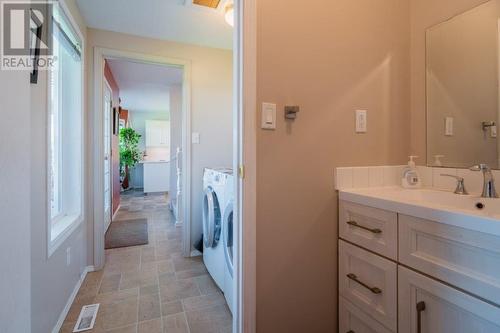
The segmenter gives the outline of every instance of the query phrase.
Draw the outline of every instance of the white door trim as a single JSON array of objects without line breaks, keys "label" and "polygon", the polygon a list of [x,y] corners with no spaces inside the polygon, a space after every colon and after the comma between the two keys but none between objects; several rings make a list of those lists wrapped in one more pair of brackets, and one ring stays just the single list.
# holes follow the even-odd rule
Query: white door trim
[{"label": "white door trim", "polygon": [[103,190],[104,172],[103,167],[104,163],[102,151],[103,145],[103,121],[102,98],[104,79],[104,59],[117,59],[161,65],[178,66],[182,68],[184,73],[183,82],[182,127],[182,151],[182,162],[183,168],[182,183],[184,191],[182,196],[184,228],[183,237],[183,256],[190,256],[191,248],[190,232],[191,228],[190,222],[191,208],[190,202],[191,194],[191,77],[191,61],[182,59],[157,56],[99,47],[94,47],[93,76],[93,105],[92,118],[89,124],[93,125],[89,134],[91,139],[90,146],[94,148],[91,153],[93,157],[93,196],[94,258],[94,267],[98,270],[103,268],[104,264],[104,195]]},{"label": "white door trim", "polygon": [[[235,273],[236,315],[233,324],[233,332],[244,333],[256,333],[256,176],[257,84],[257,13],[256,0],[239,0],[235,2],[234,62],[236,70],[234,75],[235,85],[235,104],[234,135],[236,139],[234,152],[235,160],[233,167],[236,175],[240,175],[235,183],[237,196],[234,209],[238,221],[235,225],[235,231],[237,242],[235,261]],[[244,167],[242,176],[239,169]]]},{"label": "white door trim", "polygon": [[[112,114],[110,114],[110,140],[109,145],[110,157],[109,155],[110,161],[109,160],[110,174],[109,184],[110,196],[110,210],[109,221],[105,221],[104,234],[111,224],[112,220],[113,210],[113,170],[112,157],[113,159],[112,152],[113,154],[112,147],[112,141],[113,131],[112,133],[113,123]],[[110,84],[104,77],[103,81],[105,85],[110,92],[111,106],[111,111],[113,108],[113,91]]]}]

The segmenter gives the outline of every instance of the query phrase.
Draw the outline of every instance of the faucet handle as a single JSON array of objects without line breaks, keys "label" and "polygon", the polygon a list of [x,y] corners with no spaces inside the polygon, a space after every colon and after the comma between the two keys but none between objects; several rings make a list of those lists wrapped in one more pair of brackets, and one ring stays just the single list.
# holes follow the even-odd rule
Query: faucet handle
[{"label": "faucet handle", "polygon": [[486,164],[477,164],[479,165],[474,165],[469,168],[469,170],[474,171],[481,171],[486,172],[491,170],[490,167]]},{"label": "faucet handle", "polygon": [[457,184],[456,188],[454,192],[456,194],[463,195],[467,195],[469,194],[465,187],[465,180],[463,177],[455,176],[457,175],[445,174],[441,174],[441,176],[454,178],[455,179],[457,180]]}]

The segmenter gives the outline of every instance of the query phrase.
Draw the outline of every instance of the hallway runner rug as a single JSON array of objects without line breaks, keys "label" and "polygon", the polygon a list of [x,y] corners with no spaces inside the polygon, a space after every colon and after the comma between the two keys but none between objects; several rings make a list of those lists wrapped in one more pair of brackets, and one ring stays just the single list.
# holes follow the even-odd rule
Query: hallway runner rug
[{"label": "hallway runner rug", "polygon": [[147,219],[143,218],[142,219],[120,220],[112,222],[105,236],[105,249],[125,247],[148,244],[148,230]]}]

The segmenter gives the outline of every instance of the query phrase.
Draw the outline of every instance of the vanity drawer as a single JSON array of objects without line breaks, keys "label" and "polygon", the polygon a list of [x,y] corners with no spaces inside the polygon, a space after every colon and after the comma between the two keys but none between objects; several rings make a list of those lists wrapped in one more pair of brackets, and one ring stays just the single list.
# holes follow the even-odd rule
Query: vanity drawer
[{"label": "vanity drawer", "polygon": [[340,240],[339,245],[339,294],[392,331],[396,331],[397,321],[397,265],[389,260],[383,258],[351,244]]},{"label": "vanity drawer", "polygon": [[340,296],[339,301],[339,332],[342,333],[354,332],[355,333],[392,333],[392,332],[376,321],[350,302]]},{"label": "vanity drawer", "polygon": [[339,212],[339,232],[340,238],[344,239],[394,260],[397,260],[397,213],[365,206],[345,201],[340,201]]},{"label": "vanity drawer", "polygon": [[404,215],[399,215],[399,259],[401,263],[483,298],[500,305],[500,237],[418,218]]}]

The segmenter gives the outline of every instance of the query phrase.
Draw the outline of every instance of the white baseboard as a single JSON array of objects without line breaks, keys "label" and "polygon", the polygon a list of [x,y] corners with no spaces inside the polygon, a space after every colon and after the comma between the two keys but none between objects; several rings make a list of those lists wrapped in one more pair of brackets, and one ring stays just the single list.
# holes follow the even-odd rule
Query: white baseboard
[{"label": "white baseboard", "polygon": [[182,227],[183,226],[183,222],[181,221],[176,221],[175,223],[175,227]]},{"label": "white baseboard", "polygon": [[85,267],[80,277],[80,278],[75,286],[73,291],[70,296],[63,310],[60,315],[56,324],[52,331],[52,333],[58,333],[60,330],[68,313],[81,286],[87,274],[87,273],[95,271],[94,266],[88,266],[86,267]]},{"label": "white baseboard", "polygon": [[119,204],[118,208],[117,208],[112,217],[112,221],[114,221],[119,210],[120,210],[121,206],[121,204]]}]

